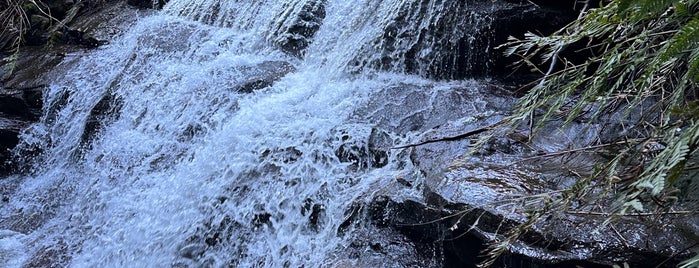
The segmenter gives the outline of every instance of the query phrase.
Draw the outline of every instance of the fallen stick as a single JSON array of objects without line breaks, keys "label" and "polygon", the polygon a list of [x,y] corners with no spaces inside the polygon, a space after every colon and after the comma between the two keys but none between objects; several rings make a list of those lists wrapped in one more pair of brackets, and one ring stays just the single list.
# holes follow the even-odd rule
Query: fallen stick
[{"label": "fallen stick", "polygon": [[494,129],[500,125],[505,121],[501,119],[501,121],[485,127],[480,128],[464,133],[454,136],[450,136],[434,139],[424,141],[412,144],[405,145],[393,147],[389,148],[393,150],[398,149],[403,149],[411,147],[415,147],[427,144],[439,142],[452,141],[463,139],[475,135],[482,133],[486,131]]}]

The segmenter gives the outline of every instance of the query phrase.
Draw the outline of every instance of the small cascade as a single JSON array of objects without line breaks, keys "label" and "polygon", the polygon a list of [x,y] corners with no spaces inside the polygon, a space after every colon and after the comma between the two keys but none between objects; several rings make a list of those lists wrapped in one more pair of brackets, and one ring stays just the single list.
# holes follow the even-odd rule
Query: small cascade
[{"label": "small cascade", "polygon": [[[51,84],[45,95],[42,119],[24,132],[18,152],[37,152],[24,159],[34,165],[32,171],[0,182],[12,194],[0,211],[0,264],[30,267],[52,264],[75,267],[270,267],[337,266],[354,262],[342,253],[352,239],[366,234],[366,225],[352,209],[387,188],[399,177],[411,176],[411,184],[400,192],[419,200],[422,175],[414,169],[409,150],[391,148],[417,141],[421,133],[446,123],[495,113],[482,97],[484,86],[472,81],[438,81],[463,77],[488,63],[469,50],[487,45],[490,1],[305,0],[265,1],[172,0],[159,13],[139,20],[123,37],[81,59],[61,80]],[[439,263],[436,253],[425,253],[426,263]]]}]

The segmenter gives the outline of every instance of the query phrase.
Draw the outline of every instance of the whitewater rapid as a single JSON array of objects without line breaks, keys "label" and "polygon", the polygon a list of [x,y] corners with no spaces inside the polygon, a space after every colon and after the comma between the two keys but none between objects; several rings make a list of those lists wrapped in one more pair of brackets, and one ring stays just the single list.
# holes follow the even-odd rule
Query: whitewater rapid
[{"label": "whitewater rapid", "polygon": [[[414,173],[408,154],[390,147],[413,142],[428,125],[416,129],[399,127],[404,123],[441,107],[436,96],[455,88],[473,88],[476,81],[437,82],[413,75],[404,75],[400,58],[390,65],[372,65],[384,51],[378,42],[404,3],[400,1],[323,1],[325,19],[301,57],[286,53],[273,44],[280,39],[279,30],[289,25],[286,15],[298,13],[308,1],[215,1],[173,0],[156,14],[141,19],[122,37],[80,59],[64,77],[46,88],[42,119],[23,133],[20,149],[41,148],[41,153],[29,158],[33,171],[5,179],[2,186],[14,189],[10,201],[0,208],[0,266],[17,267],[51,263],[73,267],[274,267],[333,266],[352,232],[337,232],[353,202],[368,200],[400,174]],[[294,68],[270,85],[248,94],[234,90],[254,74],[263,65],[283,62]],[[387,108],[415,97],[421,96],[409,110]],[[419,173],[415,186],[403,194],[419,198]],[[442,120],[466,116],[465,112],[456,110]],[[369,141],[382,136],[382,144]],[[434,53],[427,48],[419,53]],[[404,90],[398,95],[390,90]]]}]

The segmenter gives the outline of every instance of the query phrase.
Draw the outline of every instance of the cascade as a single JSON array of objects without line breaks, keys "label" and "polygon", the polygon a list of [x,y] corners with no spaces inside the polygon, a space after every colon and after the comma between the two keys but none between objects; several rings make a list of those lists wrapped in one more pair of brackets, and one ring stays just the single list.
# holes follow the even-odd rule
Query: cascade
[{"label": "cascade", "polygon": [[[402,196],[420,199],[422,173],[414,168],[408,149],[390,148],[417,141],[422,132],[446,123],[494,114],[480,96],[482,86],[472,80],[442,81],[467,76],[473,69],[486,68],[487,62],[468,52],[469,47],[484,45],[478,34],[488,34],[488,1],[310,0],[262,1],[172,0],[159,13],[140,19],[126,34],[84,57],[64,77],[49,86],[44,97],[45,107],[40,121],[23,133],[18,152],[41,151],[24,159],[33,165],[32,171],[5,179],[1,186],[12,191],[9,202],[0,208],[0,263],[9,266],[40,266],[52,263],[77,267],[218,267],[223,266],[270,267],[335,266],[352,261],[342,253],[352,238],[360,235],[366,223],[347,224],[353,204],[365,202],[403,175],[415,178],[411,186],[401,190]],[[439,256],[422,264],[440,263]],[[456,13],[464,19],[456,22]]]}]

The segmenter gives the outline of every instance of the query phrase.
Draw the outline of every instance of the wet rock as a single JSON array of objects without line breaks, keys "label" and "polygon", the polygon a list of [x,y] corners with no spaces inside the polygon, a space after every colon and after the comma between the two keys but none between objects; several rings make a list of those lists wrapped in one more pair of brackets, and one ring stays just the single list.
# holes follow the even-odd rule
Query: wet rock
[{"label": "wet rock", "polygon": [[11,121],[0,117],[0,178],[4,177],[17,168],[13,161],[13,155],[10,150],[16,146],[19,141],[19,137],[18,137],[20,130],[24,127],[24,123],[22,122]]},{"label": "wet rock", "polygon": [[504,92],[498,92],[489,87],[485,87],[467,83],[445,88],[437,88],[430,84],[421,86],[402,84],[398,84],[384,89],[373,94],[367,104],[356,112],[355,116],[366,119],[375,124],[385,131],[401,135],[413,132],[424,132],[451,121],[460,121],[472,119],[494,111],[504,111],[513,105],[513,99]]},{"label": "wet rock", "polygon": [[[503,51],[493,48],[506,42],[509,36],[521,37],[527,31],[548,34],[567,24],[575,18],[576,14],[572,7],[560,8],[549,6],[540,6],[528,1],[473,1],[442,1],[438,3],[413,1],[406,2],[395,12],[393,17],[385,22],[383,33],[358,53],[352,63],[351,70],[361,70],[368,66],[374,68],[389,70],[397,70],[430,78],[443,79],[460,79],[478,77],[508,77],[513,73],[510,64],[519,59],[505,59],[502,55]],[[382,49],[381,53],[371,53],[376,48]]]},{"label": "wet rock", "polygon": [[[181,258],[174,261],[173,266],[178,267],[209,267],[214,266],[214,263],[223,264],[228,267],[234,267],[239,265],[240,258],[246,254],[247,249],[244,244],[252,237],[250,228],[243,224],[235,221],[230,217],[222,213],[220,217],[213,217],[203,222],[201,227],[197,229],[197,232],[191,236],[179,246],[178,254]],[[227,259],[212,259],[210,255],[226,256]]]},{"label": "wet rock", "polygon": [[307,198],[309,199],[304,200],[304,204],[301,209],[301,215],[308,217],[308,226],[311,230],[316,232],[322,228],[324,224],[325,218],[325,213],[326,207],[321,203],[314,203],[313,199]]},{"label": "wet rock", "polygon": [[206,247],[206,245],[200,244],[191,244],[184,246],[178,250],[179,255],[185,258],[190,259],[199,259],[204,254]]},{"label": "wet rock", "polygon": [[[371,229],[376,228],[382,232],[393,231],[392,237],[403,240],[403,248],[397,249],[385,250],[385,243],[382,239],[368,241],[354,242],[351,246],[362,245],[366,247],[365,251],[385,251],[391,254],[401,254],[406,250],[416,250],[418,253],[404,259],[404,263],[424,262],[426,258],[432,262],[428,267],[474,267],[484,259],[482,252],[487,249],[487,242],[491,236],[489,232],[503,231],[514,227],[517,223],[489,213],[483,209],[445,202],[438,206],[415,200],[395,200],[393,195],[379,195],[363,206],[368,207],[368,216],[371,220],[372,226],[364,228]],[[541,258],[544,254],[532,256],[519,252],[514,253],[506,253],[495,262],[493,267],[543,267],[547,268],[562,267],[608,267],[584,260],[557,259],[553,260]],[[527,245],[536,245],[557,250],[566,246],[532,234],[534,238],[526,241]]]},{"label": "wet rock", "polygon": [[14,90],[0,90],[0,116],[27,121],[34,121],[38,120],[41,114],[42,104],[42,87],[38,87],[36,88],[30,88]]},{"label": "wet rock", "polygon": [[60,240],[52,243],[50,245],[41,247],[31,258],[24,263],[25,267],[64,267],[68,266],[72,258],[71,254],[69,252],[69,247],[65,241]]},{"label": "wet rock", "polygon": [[[575,121],[562,129],[559,121],[544,125],[529,143],[527,127],[490,140],[469,155],[469,149],[482,133],[460,138],[451,138],[496,124],[504,115],[487,111],[509,109],[514,101],[489,87],[465,90],[457,86],[447,89],[435,89],[428,86],[398,86],[380,91],[370,99],[381,99],[385,105],[369,103],[354,116],[375,122],[401,144],[413,144],[400,153],[408,153],[415,170],[399,174],[368,203],[358,203],[346,212],[346,217],[338,229],[338,234],[343,235],[361,226],[362,217],[368,217],[375,228],[397,231],[419,251],[429,252],[440,259],[439,265],[454,267],[470,267],[483,260],[480,254],[495,239],[523,223],[531,210],[546,202],[546,198],[536,198],[571,187],[580,179],[573,173],[583,176],[590,173],[603,156],[583,152],[552,157],[535,157],[547,153],[588,146],[600,140],[615,140],[620,134],[600,133],[599,127]],[[697,234],[696,218],[667,217],[650,224],[644,219],[635,218],[625,219],[612,223],[613,227],[603,226],[604,217],[559,211],[553,211],[511,245],[506,254],[497,260],[496,267],[559,267],[563,266],[604,267],[609,264],[626,262],[637,265],[666,263],[672,265],[687,257],[693,234]],[[420,196],[406,197],[404,191],[406,187],[421,191]],[[365,244],[367,251],[381,251],[384,245],[374,246]],[[409,141],[401,140],[402,136],[411,133],[416,139]],[[647,237],[658,237],[660,241],[648,241]],[[477,103],[479,98],[489,100],[484,104]],[[675,226],[669,231],[658,226]],[[577,203],[571,209],[583,209]]]},{"label": "wet rock", "polygon": [[272,84],[286,75],[296,70],[294,66],[287,62],[283,61],[265,61],[254,66],[244,67],[238,69],[242,78],[240,81],[236,81],[235,87],[231,90],[242,93],[251,93],[256,90],[262,89],[271,86]]},{"label": "wet rock", "polygon": [[342,163],[351,163],[353,169],[380,168],[386,166],[388,163],[388,150],[392,145],[392,141],[388,133],[382,130],[372,129],[370,131],[368,140],[357,139],[357,138],[344,133],[339,134],[342,145],[339,146],[335,152],[335,154]]},{"label": "wet rock", "polygon": [[83,132],[80,139],[81,148],[87,148],[94,139],[96,135],[105,125],[105,124],[114,120],[118,119],[120,110],[123,104],[120,98],[116,95],[108,91],[102,97],[91,110],[87,118]]},{"label": "wet rock", "polygon": [[322,24],[325,17],[325,10],[326,0],[307,0],[305,1],[297,1],[288,5],[296,5],[290,12],[283,14],[271,36],[271,41],[279,47],[283,51],[296,56],[303,56],[305,50],[312,41],[313,37]]},{"label": "wet rock", "polygon": [[[492,152],[478,156],[465,156],[470,141],[452,141],[452,145],[437,143],[416,147],[411,156],[415,164],[425,175],[425,201],[417,204],[451,215],[451,220],[444,220],[441,228],[470,234],[484,242],[489,242],[525,221],[528,216],[527,212],[537,208],[547,200],[544,196],[554,196],[556,192],[572,186],[577,180],[573,173],[584,174],[589,165],[566,164],[567,162],[580,163],[580,159],[558,158],[546,158],[539,162],[520,161],[527,155],[536,154],[536,148],[526,148],[514,139],[506,143],[498,141]],[[602,224],[605,218],[591,214],[553,211],[536,223],[531,231],[524,234],[508,248],[510,256],[504,261],[527,262],[556,266],[565,263],[587,263],[591,265],[606,265],[625,262],[634,265],[676,264],[690,253],[685,250],[695,243],[685,230],[659,227],[666,224],[686,226],[681,223],[697,219],[669,216],[657,220],[657,224],[650,224],[638,218],[623,218],[607,226]],[[438,220],[440,215],[415,208],[415,204],[394,202],[396,207],[394,211],[405,209],[418,212],[429,219]],[[556,144],[546,140],[534,140],[534,147],[543,148],[550,146],[564,148],[572,144]],[[570,129],[558,130],[579,137],[584,128],[573,125]],[[415,221],[394,213],[390,218],[409,223]],[[571,209],[585,211],[583,205],[574,205]],[[428,237],[434,235],[431,230],[418,237]],[[441,127],[438,132],[449,132],[449,127]],[[583,157],[594,163],[592,156]],[[655,237],[654,241],[648,241],[646,237]],[[501,148],[509,144],[513,149]],[[576,142],[585,142],[579,138]],[[416,230],[421,234],[426,231]]]},{"label": "wet rock", "polygon": [[[363,203],[355,203],[348,212],[348,216],[338,230],[338,235],[345,236],[351,230],[351,237],[348,237],[347,246],[332,254],[333,258],[327,261],[334,267],[439,267],[439,254],[438,249],[428,243],[415,242],[409,237],[390,224],[390,215],[384,215],[389,198],[381,197],[377,202]],[[370,224],[362,223],[367,218]]]},{"label": "wet rock", "polygon": [[49,84],[51,80],[58,74],[51,69],[56,66],[64,59],[65,55],[62,51],[46,51],[37,47],[27,47],[17,54],[16,60],[11,60],[2,62],[2,69],[0,70],[2,79],[2,86],[6,89],[30,89],[39,88]]}]

